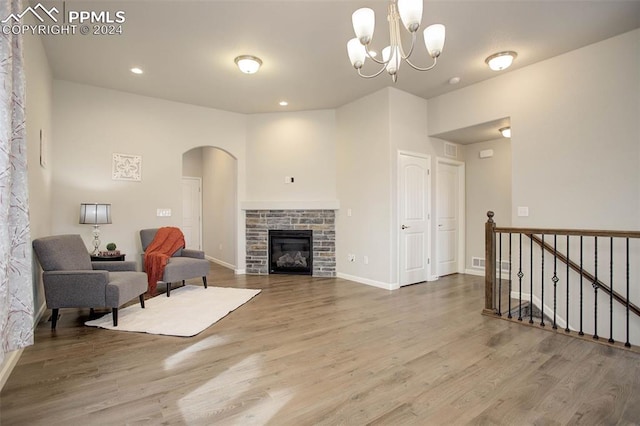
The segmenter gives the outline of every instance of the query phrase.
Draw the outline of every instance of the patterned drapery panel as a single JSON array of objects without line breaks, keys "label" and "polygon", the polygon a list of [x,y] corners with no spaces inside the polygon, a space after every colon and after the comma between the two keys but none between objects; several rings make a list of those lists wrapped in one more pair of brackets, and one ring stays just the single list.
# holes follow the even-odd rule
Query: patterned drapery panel
[{"label": "patterned drapery panel", "polygon": [[[24,347],[33,343],[33,322],[32,261],[28,203],[27,166],[25,117],[25,82],[22,46],[22,35],[6,34],[0,34],[0,364],[7,353]],[[12,14],[20,14],[22,10],[22,0],[5,0],[0,2],[0,19],[4,19]]]}]

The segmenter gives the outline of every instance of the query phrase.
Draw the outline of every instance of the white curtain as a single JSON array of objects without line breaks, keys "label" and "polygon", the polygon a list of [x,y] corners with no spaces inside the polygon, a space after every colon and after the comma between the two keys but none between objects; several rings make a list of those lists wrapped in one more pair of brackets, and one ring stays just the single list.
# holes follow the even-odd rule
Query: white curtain
[{"label": "white curtain", "polygon": [[[32,261],[28,203],[27,166],[25,118],[25,79],[23,66],[22,35],[0,34],[0,41],[0,364],[4,360],[5,354],[33,343],[33,320]],[[0,4],[0,19],[22,12],[22,0],[2,0]]]}]

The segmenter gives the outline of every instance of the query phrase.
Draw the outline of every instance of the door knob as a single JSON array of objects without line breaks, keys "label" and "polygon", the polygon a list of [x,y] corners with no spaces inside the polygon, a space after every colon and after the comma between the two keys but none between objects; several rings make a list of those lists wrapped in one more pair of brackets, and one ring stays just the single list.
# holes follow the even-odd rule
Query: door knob
[{"label": "door knob", "polygon": [[410,228],[410,226],[402,225],[401,229],[404,229],[402,230],[409,228]]}]

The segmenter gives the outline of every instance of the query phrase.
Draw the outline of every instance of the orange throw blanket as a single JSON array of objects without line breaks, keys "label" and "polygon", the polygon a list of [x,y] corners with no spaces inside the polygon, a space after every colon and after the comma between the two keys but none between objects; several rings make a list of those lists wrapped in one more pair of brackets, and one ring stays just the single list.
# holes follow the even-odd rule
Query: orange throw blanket
[{"label": "orange throw blanket", "polygon": [[153,240],[146,249],[144,259],[145,269],[148,276],[148,292],[150,296],[155,296],[156,292],[157,282],[162,280],[165,267],[173,253],[179,249],[185,247],[185,241],[184,236],[180,229],[176,227],[161,227],[157,232]]}]

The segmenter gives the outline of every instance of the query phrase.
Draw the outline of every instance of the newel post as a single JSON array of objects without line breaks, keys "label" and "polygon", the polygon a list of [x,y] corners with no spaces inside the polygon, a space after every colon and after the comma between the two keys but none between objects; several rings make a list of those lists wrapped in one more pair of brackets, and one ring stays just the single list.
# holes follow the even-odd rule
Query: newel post
[{"label": "newel post", "polygon": [[493,219],[494,215],[494,211],[488,211],[487,213],[488,219],[485,225],[485,306],[483,312],[485,314],[495,314],[494,294],[496,271],[495,229],[496,225]]}]

